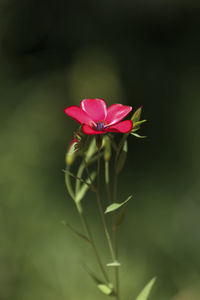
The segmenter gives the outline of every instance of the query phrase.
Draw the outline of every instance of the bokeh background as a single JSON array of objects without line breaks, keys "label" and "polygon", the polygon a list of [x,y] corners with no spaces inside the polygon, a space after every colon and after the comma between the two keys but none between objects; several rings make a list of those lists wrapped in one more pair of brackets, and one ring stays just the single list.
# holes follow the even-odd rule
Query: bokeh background
[{"label": "bokeh background", "polygon": [[[64,156],[76,124],[64,114],[63,109],[69,105],[76,104],[83,98],[102,97],[110,104],[118,102],[130,105],[135,109],[143,104],[143,117],[148,120],[139,133],[149,136],[145,139],[129,138],[128,162],[120,177],[119,200],[123,200],[132,193],[133,198],[128,204],[126,220],[119,230],[122,286],[123,299],[134,299],[146,282],[156,275],[157,281],[150,298],[156,300],[200,300],[200,161],[199,116],[200,106],[199,61],[200,45],[199,41],[200,9],[197,1],[137,1],[112,1],[22,0],[0,0],[0,60],[1,134],[0,163],[1,167],[0,232],[0,300],[70,300],[107,299],[96,288],[81,266],[83,261],[97,272],[90,248],[62,225],[60,221],[65,220],[81,231],[80,223],[73,203],[66,191],[62,170],[65,166]],[[107,263],[109,261],[93,196],[90,192],[83,205],[94,230],[96,240]]]}]

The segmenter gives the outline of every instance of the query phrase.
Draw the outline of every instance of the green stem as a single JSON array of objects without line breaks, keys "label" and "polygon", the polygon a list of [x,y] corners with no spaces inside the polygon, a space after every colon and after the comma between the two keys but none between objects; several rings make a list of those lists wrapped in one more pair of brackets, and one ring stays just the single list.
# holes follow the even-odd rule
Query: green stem
[{"label": "green stem", "polygon": [[[130,133],[125,133],[127,134],[124,134],[120,141],[120,142],[117,148],[115,160],[115,164],[114,179],[114,185],[113,198],[113,202],[117,202],[117,194],[118,176],[116,170],[116,164],[121,150],[123,146],[125,141],[127,138],[129,134]],[[116,256],[116,259],[118,259],[118,249],[117,240],[116,227],[113,223],[113,240],[114,248]],[[115,273],[116,289],[116,293],[118,296],[119,297],[119,270],[118,268],[115,268]],[[120,299],[118,297],[118,300]]]},{"label": "green stem", "polygon": [[[107,193],[108,202],[110,203],[112,202],[111,197],[110,191],[109,180],[109,162],[107,161],[105,161],[105,181]],[[112,235],[112,237],[114,248],[116,258],[117,260],[117,251],[116,234],[116,229],[114,221],[115,221],[115,215],[111,214]],[[116,290],[116,294],[118,298],[116,299],[119,299],[119,274],[118,267],[116,267],[114,268],[115,278]],[[114,185],[115,183],[114,192],[114,197],[112,198],[116,199],[117,189],[117,180],[115,180]],[[113,202],[116,202],[115,199]]]},{"label": "green stem", "polygon": [[75,199],[75,195],[71,185],[70,177],[69,173],[70,168],[68,166],[66,170],[69,172],[65,172],[65,181],[67,189],[70,195],[74,201],[76,205],[78,213],[82,222],[83,227],[85,231],[87,237],[90,241],[96,258],[100,269],[104,277],[108,284],[110,282],[107,274],[104,268],[102,263],[96,246],[92,235],[88,224],[86,219],[84,215],[83,214],[82,210],[79,206]]},{"label": "green stem", "polygon": [[115,160],[115,166],[119,155],[124,143],[127,138],[129,134],[130,133],[127,133],[123,135],[117,148]]},{"label": "green stem", "polygon": [[109,204],[111,204],[112,200],[111,202],[111,195],[109,181],[110,181],[109,178],[109,161],[105,161],[105,180],[107,195],[107,199]]},{"label": "green stem", "polygon": [[[117,240],[116,227],[114,223],[112,223],[113,240],[114,248],[116,255],[116,259],[118,259],[118,249]],[[117,182],[118,177],[116,172],[115,171],[114,180],[114,185],[113,202],[115,202],[116,204],[117,200]],[[118,295],[119,298],[119,268],[115,268],[115,276],[116,288],[116,292]],[[114,212],[114,218],[116,214]]]},{"label": "green stem", "polygon": [[89,228],[89,226],[86,219],[83,214],[79,214],[84,228],[86,233],[87,233],[88,238],[90,239],[91,243],[93,249],[98,263],[102,273],[104,277],[108,284],[110,282],[107,274],[104,268],[99,255],[98,252],[98,251],[94,242],[94,241],[93,237]]},{"label": "green stem", "polygon": [[[103,210],[102,205],[100,198],[99,192],[100,174],[100,150],[98,147],[98,157],[97,174],[97,189],[96,194],[97,202],[100,214],[102,221],[105,234],[110,252],[113,263],[116,259],[115,251],[114,251],[111,239],[108,229],[108,228]],[[118,281],[118,270],[117,272],[118,267],[115,267],[115,271],[116,287],[116,300],[119,300],[119,292]]]}]

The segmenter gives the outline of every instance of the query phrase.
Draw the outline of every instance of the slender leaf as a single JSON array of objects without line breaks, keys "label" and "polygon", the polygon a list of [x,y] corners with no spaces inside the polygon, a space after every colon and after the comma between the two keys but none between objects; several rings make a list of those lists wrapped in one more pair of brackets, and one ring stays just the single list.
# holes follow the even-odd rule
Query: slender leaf
[{"label": "slender leaf", "polygon": [[[86,183],[83,183],[81,187],[78,191],[75,197],[75,201],[78,202],[80,202],[83,198],[88,190],[91,186],[91,183],[89,178],[87,178],[85,182]],[[92,172],[90,176],[93,182],[93,180],[94,180],[96,176],[96,172]]]},{"label": "slender leaf", "polygon": [[133,123],[132,131],[130,132],[135,132],[139,130],[142,123],[146,122],[148,120],[143,120]]},{"label": "slender leaf", "polygon": [[107,263],[106,266],[109,267],[118,267],[122,265],[117,261],[113,261],[115,262]]},{"label": "slender leaf", "polygon": [[83,183],[89,186],[90,188],[91,184],[90,183],[85,180],[84,180],[81,178],[75,175],[71,172],[66,169],[65,171],[64,169],[64,172],[69,174],[69,175],[77,180],[78,180]]},{"label": "slender leaf", "polygon": [[110,285],[102,284],[98,284],[97,286],[101,291],[102,292],[106,295],[111,296],[109,295],[113,295],[113,287],[110,283]]},{"label": "slender leaf", "polygon": [[155,282],[156,278],[153,278],[143,289],[139,295],[136,299],[137,300],[147,300],[148,297]]},{"label": "slender leaf", "polygon": [[132,195],[128,197],[124,202],[120,203],[113,203],[106,208],[105,213],[109,213],[114,211],[118,209],[128,202],[132,197]]},{"label": "slender leaf", "polygon": [[90,243],[92,242],[87,238],[89,237],[87,237],[81,233],[80,233],[69,224],[64,221],[62,221],[62,224],[66,226],[75,234],[86,241]]},{"label": "slender leaf", "polygon": [[85,270],[97,285],[97,286],[100,290],[100,291],[106,295],[113,296],[115,295],[114,289],[112,284],[110,283],[105,283],[96,276],[84,263],[83,266]]},{"label": "slender leaf", "polygon": [[139,134],[132,132],[130,133],[138,138],[146,138],[146,136],[140,136]]}]

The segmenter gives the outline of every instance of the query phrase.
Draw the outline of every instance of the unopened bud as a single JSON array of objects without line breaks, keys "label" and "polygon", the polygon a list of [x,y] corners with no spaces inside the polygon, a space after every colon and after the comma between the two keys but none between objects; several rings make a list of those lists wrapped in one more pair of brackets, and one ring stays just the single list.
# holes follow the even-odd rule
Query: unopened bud
[{"label": "unopened bud", "polygon": [[75,159],[76,153],[78,150],[79,145],[79,141],[75,138],[73,138],[71,142],[70,146],[66,154],[65,161],[66,161],[66,165],[68,166],[72,165]]}]

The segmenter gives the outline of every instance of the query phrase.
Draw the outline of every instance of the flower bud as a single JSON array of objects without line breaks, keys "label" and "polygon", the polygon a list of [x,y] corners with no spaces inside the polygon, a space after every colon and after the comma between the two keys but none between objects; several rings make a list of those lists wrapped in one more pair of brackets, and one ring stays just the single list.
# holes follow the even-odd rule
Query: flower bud
[{"label": "flower bud", "polygon": [[[71,142],[65,158],[66,164],[68,166],[72,165],[75,159],[76,153],[79,149],[79,143],[78,139],[74,137]],[[77,132],[76,136],[78,137],[78,136],[80,137]]]}]

